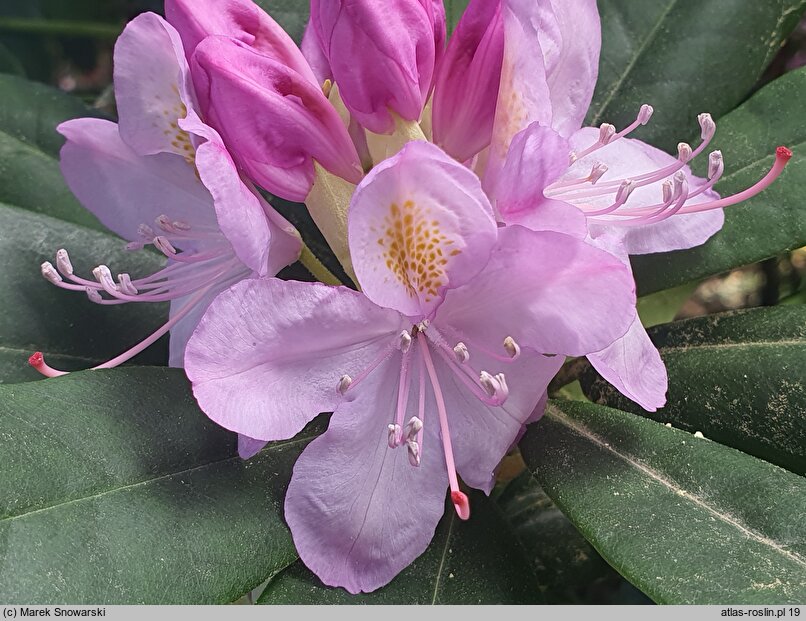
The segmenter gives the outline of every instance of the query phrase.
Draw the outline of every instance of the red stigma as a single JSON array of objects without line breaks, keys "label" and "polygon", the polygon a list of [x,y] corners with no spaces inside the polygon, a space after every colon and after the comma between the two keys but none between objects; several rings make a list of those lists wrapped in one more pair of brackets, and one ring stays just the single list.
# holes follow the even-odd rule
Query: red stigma
[{"label": "red stigma", "polygon": [[28,360],[28,364],[32,367],[37,368],[41,366],[44,362],[44,358],[42,352],[36,352],[30,356]]},{"label": "red stigma", "polygon": [[780,160],[788,161],[792,156],[793,154],[791,150],[785,146],[779,146],[776,150],[776,157]]},{"label": "red stigma", "polygon": [[465,520],[469,519],[470,515],[470,504],[467,495],[462,492],[457,490],[451,492],[451,500],[460,519]]}]

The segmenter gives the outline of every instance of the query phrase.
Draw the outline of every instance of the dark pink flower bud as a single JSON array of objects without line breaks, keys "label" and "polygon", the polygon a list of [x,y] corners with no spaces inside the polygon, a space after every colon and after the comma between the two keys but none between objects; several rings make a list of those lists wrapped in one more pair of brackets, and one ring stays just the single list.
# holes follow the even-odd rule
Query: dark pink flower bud
[{"label": "dark pink flower bud", "polygon": [[390,111],[406,120],[418,122],[432,86],[437,58],[441,54],[445,36],[445,16],[441,3],[433,0],[393,0],[381,2],[373,0],[311,0],[311,22],[346,106],[358,122],[374,133],[390,133],[395,126]]},{"label": "dark pink flower bud", "polygon": [[363,175],[359,159],[345,126],[335,109],[316,85],[284,64],[233,39],[215,36],[207,38],[199,44],[193,57],[193,75],[198,98],[206,121],[219,132],[236,160],[249,177],[271,192],[287,200],[304,201],[314,180],[314,160],[329,171],[353,183],[358,183]]},{"label": "dark pink flower bud", "polygon": [[270,16],[251,0],[165,0],[165,12],[167,20],[180,34],[188,61],[200,42],[208,36],[217,35],[227,36],[238,40],[286,65],[311,81],[315,81],[314,75],[300,51],[291,38]]},{"label": "dark pink flower bud", "polygon": [[500,0],[472,0],[453,34],[437,75],[433,106],[433,140],[459,161],[466,161],[490,144],[492,134],[500,82],[504,48],[504,34]]}]

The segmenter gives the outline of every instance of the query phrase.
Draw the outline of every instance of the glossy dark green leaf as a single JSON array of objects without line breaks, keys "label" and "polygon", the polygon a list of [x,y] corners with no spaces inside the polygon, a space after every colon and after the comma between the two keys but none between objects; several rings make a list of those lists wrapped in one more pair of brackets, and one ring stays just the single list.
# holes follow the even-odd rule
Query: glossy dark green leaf
[{"label": "glossy dark green leaf", "polygon": [[806,202],[802,197],[806,181],[806,125],[802,120],[801,103],[806,97],[806,69],[800,69],[789,73],[763,88],[744,104],[719,122],[712,148],[722,150],[727,172],[716,188],[724,196],[743,190],[762,178],[774,161],[775,148],[780,145],[788,145],[795,154],[781,177],[763,193],[745,203],[727,208],[725,227],[707,243],[691,250],[632,257],[632,263],[640,295],[673,287],[767,258],[806,244]]},{"label": "glossy dark green leaf", "polygon": [[604,0],[599,2],[602,24],[602,48],[599,79],[588,116],[589,123],[596,125],[606,121],[622,127],[632,122],[642,104],[651,103],[656,111],[651,123],[635,135],[661,148],[673,151],[676,144],[697,134],[696,117],[699,112],[710,112],[717,118],[730,111],[745,98],[799,20],[806,6],[804,0],[644,0],[638,4],[633,0]]},{"label": "glossy dark green leaf", "polygon": [[660,351],[669,373],[668,405],[656,412],[649,413],[622,397],[589,368],[581,379],[587,395],[596,402],[626,410],[693,432],[699,431],[710,439],[736,448],[801,474],[806,473],[806,306],[786,306],[774,308],[750,310],[692,319],[656,327],[648,332]]},{"label": "glossy dark green leaf", "polygon": [[449,33],[453,31],[469,3],[469,0],[445,0],[444,3],[446,14],[447,27]]},{"label": "glossy dark green leaf", "polygon": [[0,108],[0,202],[13,205],[100,230],[105,230],[95,216],[81,205],[66,185],[58,165],[58,151],[64,141],[54,128],[62,121],[76,117],[99,115],[78,100],[57,90],[10,75],[0,75],[0,91],[3,97],[3,104]]},{"label": "glossy dark green leaf", "polygon": [[541,597],[536,580],[495,504],[481,493],[471,495],[472,518],[464,523],[456,517],[452,505],[446,504],[446,514],[438,526],[432,543],[427,550],[388,585],[370,594],[353,596],[344,590],[325,587],[301,562],[297,562],[271,580],[258,601],[263,604],[519,604],[540,603]]},{"label": "glossy dark green leaf", "polygon": [[527,470],[509,483],[506,488],[495,500],[520,543],[535,573],[540,590],[547,604],[618,604],[647,603],[647,599],[613,569],[608,564],[584,538],[551,500]]},{"label": "glossy dark green leaf", "polygon": [[301,42],[305,27],[308,21],[310,13],[310,2],[302,0],[255,0],[256,3],[271,15],[298,44]]},{"label": "glossy dark green leaf", "polygon": [[543,420],[532,426],[520,446],[525,460],[545,491],[610,564],[656,602],[682,604],[778,604],[802,602],[806,596],[806,484],[804,478],[736,450],[644,418],[591,403],[551,401]]},{"label": "glossy dark green leaf", "polygon": [[[27,365],[28,356],[35,351],[44,351],[51,365],[69,370],[88,368],[112,358],[152,333],[167,320],[167,305],[135,304],[112,306],[101,306],[91,303],[84,293],[61,290],[40,277],[40,266],[43,261],[52,260],[59,247],[68,249],[77,274],[87,277],[98,263],[105,263],[115,272],[131,272],[133,276],[148,275],[163,265],[156,253],[124,251],[124,243],[116,237],[17,208],[0,205],[0,255],[2,262],[0,273],[0,288],[3,292],[0,306],[0,383],[39,379],[40,375]],[[138,363],[163,364],[167,363],[167,347],[164,339],[136,358]]]},{"label": "glossy dark green leaf", "polygon": [[19,60],[8,48],[8,47],[0,43],[0,73],[21,76],[25,75],[25,70]]},{"label": "glossy dark green leaf", "polygon": [[0,387],[0,452],[3,456],[3,475],[0,479],[0,600],[9,603],[150,603],[223,603],[235,600],[296,559],[291,538],[282,520],[282,498],[294,461],[310,437],[304,433],[294,440],[273,445],[246,463],[235,455],[235,436],[212,423],[198,410],[182,370],[135,368],[83,373],[36,383]]}]

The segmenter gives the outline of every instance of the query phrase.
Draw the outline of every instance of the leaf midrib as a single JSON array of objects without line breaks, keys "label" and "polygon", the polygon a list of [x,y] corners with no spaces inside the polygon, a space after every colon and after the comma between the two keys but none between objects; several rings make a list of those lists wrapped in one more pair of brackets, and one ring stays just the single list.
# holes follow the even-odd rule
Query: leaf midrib
[{"label": "leaf midrib", "polygon": [[791,346],[801,346],[806,347],[806,339],[785,339],[787,340],[754,341],[750,341],[730,343],[697,343],[689,345],[681,345],[667,346],[661,345],[657,346],[659,351],[665,353],[673,353],[699,351],[715,351],[758,347]]},{"label": "leaf midrib", "polygon": [[735,528],[748,538],[768,547],[783,556],[806,569],[806,560],[798,554],[786,549],[775,541],[742,524],[737,520],[721,512],[687,490],[675,484],[659,472],[625,453],[619,451],[595,433],[580,423],[571,419],[555,406],[548,404],[546,412],[547,416],[598,447],[612,454],[647,476],[657,483],[662,485],[679,497],[692,503],[709,513],[725,524]]},{"label": "leaf midrib", "polygon": [[[204,463],[179,471],[168,473],[155,477],[98,492],[90,495],[55,503],[51,505],[22,513],[9,515],[0,519],[0,526],[12,521],[66,506],[93,500],[111,494],[126,491],[197,471],[227,463],[243,461],[238,455]],[[286,448],[312,440],[316,435],[311,435],[274,444],[263,450],[267,452]]]}]

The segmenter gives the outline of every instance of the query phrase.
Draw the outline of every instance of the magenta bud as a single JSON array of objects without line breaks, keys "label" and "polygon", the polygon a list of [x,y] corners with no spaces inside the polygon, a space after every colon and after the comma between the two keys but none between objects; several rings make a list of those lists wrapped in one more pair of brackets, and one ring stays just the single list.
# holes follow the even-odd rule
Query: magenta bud
[{"label": "magenta bud", "polygon": [[356,150],[340,117],[319,87],[284,64],[233,39],[215,36],[209,37],[199,44],[194,55],[192,72],[199,102],[206,122],[218,131],[236,161],[248,176],[273,194],[291,201],[304,201],[310,191],[314,177],[314,160],[333,174],[357,184],[363,175]]},{"label": "magenta bud", "polygon": [[350,0],[311,0],[311,27],[317,36],[345,105],[356,120],[369,130],[379,134],[392,132],[394,127],[391,111],[408,121],[418,121],[432,88],[436,63],[445,41],[445,14],[440,2],[433,0]]},{"label": "magenta bud", "polygon": [[165,0],[165,12],[167,21],[179,32],[189,63],[198,44],[208,36],[220,35],[236,39],[262,53],[272,57],[312,81],[316,81],[314,74],[300,51],[289,35],[264,11],[253,0]]},{"label": "magenta bud", "polygon": [[471,0],[450,41],[437,75],[433,106],[433,133],[434,141],[457,160],[466,161],[489,145],[491,141],[503,61],[504,43],[504,33],[499,0]]}]

